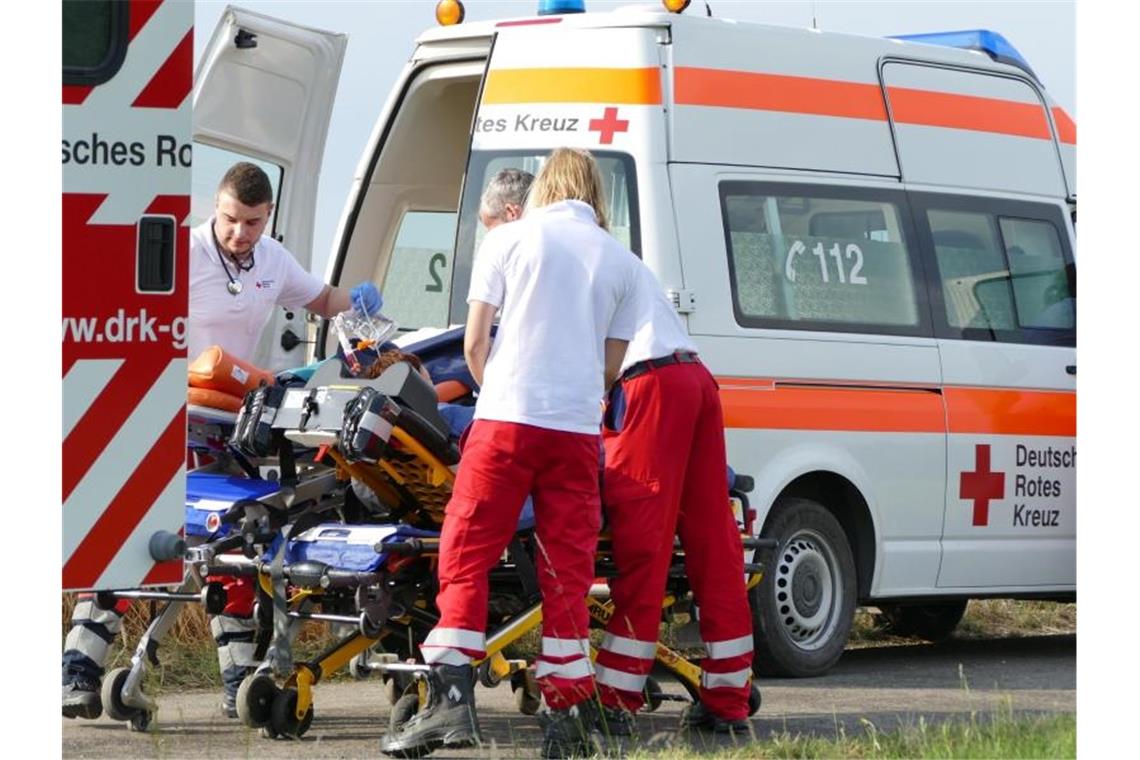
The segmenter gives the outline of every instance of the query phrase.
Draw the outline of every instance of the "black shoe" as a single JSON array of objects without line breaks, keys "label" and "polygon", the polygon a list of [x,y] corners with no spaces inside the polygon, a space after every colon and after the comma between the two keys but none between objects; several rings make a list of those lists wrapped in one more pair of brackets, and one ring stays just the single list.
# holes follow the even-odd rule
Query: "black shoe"
[{"label": "black shoe", "polygon": [[733,719],[723,718],[709,711],[702,702],[698,702],[686,708],[682,715],[682,728],[722,734],[742,735],[750,733],[750,722],[746,719]]},{"label": "black shoe", "polygon": [[629,710],[602,705],[601,709],[597,711],[596,726],[603,736],[624,737],[635,737],[637,733],[636,714]]},{"label": "black shoe", "polygon": [[409,758],[421,757],[441,747],[456,749],[482,745],[475,708],[474,689],[475,670],[470,666],[433,665],[427,675],[428,697],[427,706],[414,715],[396,731],[381,738],[380,751],[393,757]]},{"label": "black shoe", "polygon": [[101,683],[97,680],[79,676],[62,686],[62,716],[68,718],[77,718],[96,719],[102,715],[101,688]]},{"label": "black shoe", "polygon": [[592,756],[605,743],[602,736],[598,734],[597,725],[600,721],[599,710],[592,700],[586,700],[566,709],[546,711],[538,716],[544,730],[542,753],[542,758],[583,758]]},{"label": "black shoe", "polygon": [[223,688],[223,697],[220,707],[221,712],[225,717],[236,720],[239,716],[236,705],[236,698],[242,682],[246,676],[254,672],[254,668],[235,666],[225,669],[222,674]]}]

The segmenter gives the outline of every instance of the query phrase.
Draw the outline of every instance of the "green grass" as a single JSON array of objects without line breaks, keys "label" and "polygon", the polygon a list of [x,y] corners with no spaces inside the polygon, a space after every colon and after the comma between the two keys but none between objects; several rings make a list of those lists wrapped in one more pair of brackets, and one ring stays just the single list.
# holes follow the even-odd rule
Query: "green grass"
[{"label": "green grass", "polygon": [[629,755],[630,760],[675,760],[692,757],[711,758],[718,760],[768,758],[1076,758],[1076,716],[1071,714],[1040,716],[1015,715],[1007,708],[991,715],[972,715],[969,720],[951,721],[933,724],[920,720],[914,725],[886,733],[865,719],[860,731],[848,735],[841,727],[834,738],[776,733],[744,745],[707,752],[697,752],[688,747],[676,746],[654,751],[636,751]]}]

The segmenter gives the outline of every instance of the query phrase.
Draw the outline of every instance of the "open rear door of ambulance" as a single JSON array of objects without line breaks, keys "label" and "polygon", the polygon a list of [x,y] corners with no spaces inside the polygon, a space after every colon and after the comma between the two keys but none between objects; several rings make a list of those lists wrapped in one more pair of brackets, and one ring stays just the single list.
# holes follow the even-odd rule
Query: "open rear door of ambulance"
[{"label": "open rear door of ambulance", "polygon": [[183,524],[185,497],[187,263],[189,238],[184,222],[190,211],[190,94],[192,78],[193,6],[176,0],[157,3],[65,3],[63,7],[62,180],[62,441],[61,464],[62,532],[62,588],[68,590],[127,588],[181,582],[183,570],[177,536]]},{"label": "open rear door of ambulance", "polygon": [[[307,271],[311,267],[313,230],[318,183],[329,122],[347,42],[347,36],[299,26],[230,6],[224,13],[206,49],[195,77],[193,96],[193,134],[195,142],[195,202],[202,206],[202,196],[210,197],[202,216],[212,213],[212,193],[228,166],[239,160],[250,160],[266,169],[278,193],[271,230]],[[276,311],[260,343],[254,362],[273,370],[305,363],[305,344],[281,339],[287,330],[303,340],[306,334],[302,312]]]}]

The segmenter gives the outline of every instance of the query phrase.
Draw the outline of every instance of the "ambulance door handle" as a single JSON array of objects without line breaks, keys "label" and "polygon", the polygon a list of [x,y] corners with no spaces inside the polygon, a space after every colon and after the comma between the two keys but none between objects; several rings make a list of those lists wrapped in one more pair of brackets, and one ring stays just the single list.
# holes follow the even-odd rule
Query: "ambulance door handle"
[{"label": "ambulance door handle", "polygon": [[1066,365],[1066,372],[1071,375],[1077,375],[1077,369],[1075,364],[1071,365]]}]

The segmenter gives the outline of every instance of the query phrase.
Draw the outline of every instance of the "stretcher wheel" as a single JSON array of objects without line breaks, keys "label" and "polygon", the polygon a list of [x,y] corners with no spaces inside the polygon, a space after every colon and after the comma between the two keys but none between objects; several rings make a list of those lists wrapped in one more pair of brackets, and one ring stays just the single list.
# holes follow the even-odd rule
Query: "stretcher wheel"
[{"label": "stretcher wheel", "polygon": [[390,712],[389,723],[389,733],[395,733],[402,729],[405,723],[413,717],[419,711],[419,698],[417,693],[410,693],[402,696],[395,702]]},{"label": "stretcher wheel", "polygon": [[203,587],[200,593],[200,600],[207,614],[213,615],[217,615],[222,613],[227,603],[227,595],[222,583],[216,582],[210,582]]},{"label": "stretcher wheel", "polygon": [[101,697],[104,710],[111,719],[119,721],[128,721],[141,711],[137,708],[126,705],[122,699],[122,691],[130,671],[130,668],[122,667],[110,671],[104,678],[101,690]]},{"label": "stretcher wheel", "polygon": [[541,696],[533,677],[529,670],[523,669],[511,675],[511,686],[515,700],[516,707],[521,714],[534,716],[538,712],[541,705]]},{"label": "stretcher wheel", "polygon": [[243,724],[251,728],[259,728],[270,724],[272,717],[272,708],[279,689],[271,677],[264,674],[253,674],[244,678],[239,687],[236,697],[236,706],[239,718]]},{"label": "stretcher wheel", "polygon": [[478,680],[485,688],[495,688],[502,682],[502,678],[497,674],[491,666],[491,661],[489,657],[481,663],[477,668]]},{"label": "stretcher wheel", "polygon": [[648,677],[643,690],[645,701],[644,709],[648,712],[655,712],[661,705],[663,700],[661,699],[662,691],[660,683],[654,677]]},{"label": "stretcher wheel", "polygon": [[757,684],[753,681],[750,686],[748,705],[748,715],[753,717],[760,708],[762,703],[761,692]]},{"label": "stretcher wheel", "polygon": [[390,705],[395,705],[408,689],[412,683],[412,679],[407,675],[399,673],[385,673],[383,684],[386,696]]},{"label": "stretcher wheel", "polygon": [[367,663],[369,651],[365,651],[355,656],[349,661],[348,668],[350,675],[356,680],[365,680],[371,675],[372,669]]},{"label": "stretcher wheel", "polygon": [[280,737],[292,739],[300,738],[310,727],[314,712],[312,705],[309,706],[302,719],[298,720],[296,716],[296,707],[298,700],[298,691],[294,688],[287,688],[279,691],[273,700],[272,709],[271,725],[273,729]]}]

